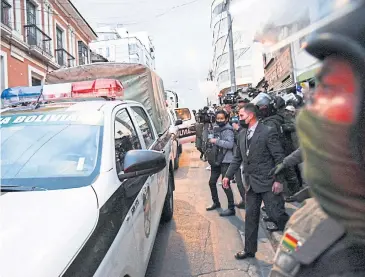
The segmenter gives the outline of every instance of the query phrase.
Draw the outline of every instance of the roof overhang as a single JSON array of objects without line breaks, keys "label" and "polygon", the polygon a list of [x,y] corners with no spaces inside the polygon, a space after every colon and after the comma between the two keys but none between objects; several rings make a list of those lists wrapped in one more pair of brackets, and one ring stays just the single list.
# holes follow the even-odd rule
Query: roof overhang
[{"label": "roof overhang", "polygon": [[80,29],[89,37],[90,41],[95,40],[96,40],[98,36],[97,35],[96,33],[86,20],[70,0],[68,0],[64,2],[58,2],[58,3],[70,16],[75,22]]}]

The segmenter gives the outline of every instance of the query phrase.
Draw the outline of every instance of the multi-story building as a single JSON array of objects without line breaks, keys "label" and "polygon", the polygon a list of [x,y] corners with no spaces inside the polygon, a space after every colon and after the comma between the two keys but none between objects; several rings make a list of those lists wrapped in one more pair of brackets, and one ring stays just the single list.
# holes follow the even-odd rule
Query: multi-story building
[{"label": "multi-story building", "polygon": [[137,63],[142,64],[154,70],[155,68],[155,50],[152,41],[146,32],[129,33],[125,28],[119,28],[103,27],[97,29],[98,40],[91,43],[90,46],[93,51],[103,56],[111,62]]},{"label": "multi-story building", "polygon": [[[235,62],[235,73],[237,89],[242,89],[243,91],[250,86],[255,86],[262,78],[264,74],[262,66],[262,44],[254,42],[252,30],[250,30],[250,26],[241,23],[237,20],[232,20],[232,26]],[[229,62],[228,27],[226,4],[226,0],[214,0],[211,7],[211,27],[213,35],[213,39],[212,43],[213,47],[213,60],[212,62],[213,78],[217,83],[217,90],[220,95],[223,95],[230,90],[231,81],[230,83]],[[239,15],[234,16],[239,18]],[[231,1],[233,4],[234,0]]]},{"label": "multi-story building", "polygon": [[67,0],[1,0],[1,89],[8,88],[6,87],[39,85],[43,83],[47,72],[58,69],[62,67],[68,67],[90,63],[90,51],[88,46],[91,41],[97,38],[96,34],[73,4]]},{"label": "multi-story building", "polygon": [[[294,72],[296,79],[298,83],[305,81],[309,81],[314,82],[314,77],[320,65],[319,61],[312,56],[307,53],[303,47],[307,40],[308,36],[303,36],[298,40],[292,43],[293,61]],[[307,19],[308,24],[312,24],[318,21],[323,19],[330,14],[336,6],[331,0],[325,0],[321,1],[315,1],[311,2],[310,8],[310,12],[306,14],[307,16],[306,21]],[[342,3],[345,4],[345,2]]]},{"label": "multi-story building", "polygon": [[263,55],[263,60],[265,76],[265,79],[267,82],[268,87],[266,88],[269,90],[277,90],[287,88],[294,85],[295,81],[293,73],[291,47],[289,46],[272,53]]}]

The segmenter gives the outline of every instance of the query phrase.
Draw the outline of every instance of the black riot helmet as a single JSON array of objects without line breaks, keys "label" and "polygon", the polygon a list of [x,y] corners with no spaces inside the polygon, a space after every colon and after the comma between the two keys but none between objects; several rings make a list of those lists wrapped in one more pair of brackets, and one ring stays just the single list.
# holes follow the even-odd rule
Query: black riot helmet
[{"label": "black riot helmet", "polygon": [[284,99],[280,96],[276,96],[275,98],[274,96],[274,108],[277,110],[281,110],[285,108],[286,103]]},{"label": "black riot helmet", "polygon": [[261,92],[250,102],[257,106],[258,110],[258,117],[262,119],[270,116],[273,115],[274,111],[274,98],[268,94],[263,92]]}]

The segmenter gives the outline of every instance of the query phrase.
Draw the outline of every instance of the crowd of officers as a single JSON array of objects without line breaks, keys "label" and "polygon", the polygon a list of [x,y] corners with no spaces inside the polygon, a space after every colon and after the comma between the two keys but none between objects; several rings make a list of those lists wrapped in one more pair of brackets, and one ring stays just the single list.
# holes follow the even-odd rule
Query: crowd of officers
[{"label": "crowd of officers", "polygon": [[[305,34],[304,50],[318,62],[319,67],[317,71],[313,90],[305,94],[306,104],[301,108],[277,98],[260,94],[238,111],[239,121],[242,131],[238,133],[235,154],[229,153],[234,144],[233,123],[234,113],[231,106],[224,107],[225,111],[216,111],[216,126],[212,128],[214,137],[208,139],[201,135],[201,141],[197,145],[210,163],[212,171],[210,182],[213,204],[208,210],[215,209],[221,205],[214,197],[214,188],[211,181],[215,180],[219,167],[222,174],[227,166],[222,164],[229,163],[227,170],[223,175],[222,186],[229,198],[230,182],[241,165],[244,177],[246,207],[245,220],[245,250],[234,255],[238,259],[254,258],[257,245],[258,217],[262,200],[268,210],[269,220],[273,220],[279,229],[286,228],[277,250],[269,277],[365,277],[365,88],[365,0],[352,1],[310,1],[308,8],[326,6],[319,17],[314,16],[300,29],[300,24],[296,24],[293,32],[284,37],[283,32],[276,32],[276,26],[287,26],[282,24],[283,14],[288,15],[293,14],[293,6],[287,1],[277,10],[281,14],[272,15],[257,39],[265,43],[270,41],[272,52],[289,45]],[[287,196],[287,200],[301,200],[307,198],[303,205],[289,219],[283,209],[283,194]],[[295,165],[301,162],[305,165],[302,174],[309,189],[300,190],[305,185]],[[233,215],[235,211],[221,212],[222,216]],[[301,148],[297,148],[296,134],[298,136]],[[296,131],[292,127],[296,116]],[[211,162],[214,156],[218,159],[217,163]],[[228,210],[232,208],[230,199]],[[257,5],[261,11],[263,5]],[[285,227],[281,224],[286,220]]]},{"label": "crowd of officers", "polygon": [[[228,201],[228,208],[220,212],[220,216],[235,216],[235,208],[246,209],[245,230],[245,250],[235,254],[236,259],[244,259],[254,257],[257,249],[258,224],[259,220],[261,203],[266,205],[261,209],[268,214],[263,217],[264,221],[273,222],[266,227],[269,232],[283,231],[289,218],[285,210],[285,202],[303,201],[310,197],[307,187],[303,181],[300,166],[302,159],[295,127],[295,117],[303,102],[302,97],[298,95],[292,95],[291,100],[287,101],[281,96],[273,96],[266,93],[261,93],[251,101],[247,99],[239,99],[236,104],[227,104],[223,106],[205,107],[195,114],[197,123],[196,128],[197,133],[196,146],[201,154],[201,160],[209,162],[211,174],[209,181],[212,203],[206,210],[211,211],[221,208],[217,190],[217,183],[221,175],[223,180],[222,186]],[[235,204],[230,183],[236,183],[241,199]]]},{"label": "crowd of officers", "polygon": [[[261,93],[253,100],[258,110],[258,118],[260,122],[276,130],[283,150],[286,157],[282,163],[272,171],[272,175],[278,175],[282,170],[285,176],[283,194],[287,202],[303,201],[303,195],[307,195],[307,187],[302,177],[301,158],[301,154],[295,127],[295,118],[298,111],[303,104],[301,96],[297,95],[290,100],[286,102],[282,96],[272,96],[266,93]],[[235,104],[226,104],[222,106],[205,107],[196,113],[196,147],[201,154],[200,159],[207,162],[205,153],[210,144],[209,141],[209,135],[219,137],[217,133],[218,129],[217,119],[220,115],[227,116],[226,120],[232,128],[233,138],[233,146],[232,151],[234,155],[237,148],[238,136],[244,127],[240,124],[239,113],[240,110],[250,103],[250,99],[246,99],[239,98]],[[235,206],[244,209],[245,207],[245,185],[242,179],[243,169],[243,165],[234,175],[232,182],[237,184],[241,199]],[[210,183],[211,188],[216,186],[213,178]],[[223,214],[234,214],[228,211]],[[264,219],[269,221],[268,217]],[[211,195],[215,195],[214,191]]]}]

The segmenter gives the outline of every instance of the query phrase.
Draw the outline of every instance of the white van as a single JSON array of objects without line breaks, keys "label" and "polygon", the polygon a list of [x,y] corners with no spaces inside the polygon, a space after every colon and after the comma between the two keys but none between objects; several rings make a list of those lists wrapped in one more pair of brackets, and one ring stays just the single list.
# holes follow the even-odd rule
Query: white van
[{"label": "white van", "polygon": [[177,108],[176,107],[175,112],[177,119],[178,119],[182,120],[182,124],[178,126],[179,130],[179,144],[191,143],[195,142],[196,136],[196,128],[195,130],[196,121],[195,116],[192,111],[188,108]]}]

